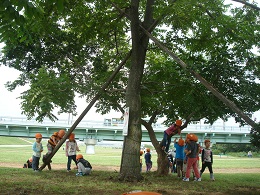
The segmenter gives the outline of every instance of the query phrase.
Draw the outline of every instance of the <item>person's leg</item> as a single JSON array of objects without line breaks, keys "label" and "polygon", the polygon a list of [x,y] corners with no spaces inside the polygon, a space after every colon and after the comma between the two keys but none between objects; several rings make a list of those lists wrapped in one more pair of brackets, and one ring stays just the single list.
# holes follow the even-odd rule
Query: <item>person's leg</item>
[{"label": "person's leg", "polygon": [[82,176],[84,171],[85,171],[85,169],[84,165],[80,162],[77,164],[78,168],[78,173],[76,173],[76,176]]},{"label": "person's leg", "polygon": [[34,170],[38,169],[36,167],[36,158],[37,157],[33,156],[32,167],[33,171]]},{"label": "person's leg", "polygon": [[176,159],[177,173],[177,177],[180,177],[181,175],[181,161],[182,163],[181,159]]},{"label": "person's leg", "polygon": [[168,136],[167,134],[167,142],[165,150],[167,153],[169,150],[169,149],[171,141],[171,136]]},{"label": "person's leg", "polygon": [[202,175],[205,170],[206,166],[206,162],[202,164],[202,169],[200,171],[200,177]]},{"label": "person's leg", "polygon": [[183,161],[183,179],[185,177],[187,168],[187,162],[185,161]]},{"label": "person's leg", "polygon": [[67,171],[70,171],[71,169],[71,164],[72,156],[68,156],[67,167]]},{"label": "person's leg", "polygon": [[165,131],[164,134],[162,142],[162,150],[165,150],[166,146],[167,137],[168,137],[167,133]]},{"label": "person's leg", "polygon": [[210,174],[210,178],[213,182],[215,180],[212,167],[212,163],[208,163],[208,167]]},{"label": "person's leg", "polygon": [[72,159],[75,163],[75,165],[77,165],[76,156],[77,155],[72,155],[71,157]]},{"label": "person's leg", "polygon": [[200,174],[198,168],[197,161],[198,163],[197,159],[193,162],[192,166],[195,174],[196,179],[198,180],[200,178]]},{"label": "person's leg", "polygon": [[46,154],[47,157],[51,152],[52,154],[53,149],[51,145],[48,143],[47,146],[48,152]]},{"label": "person's leg", "polygon": [[190,178],[191,169],[193,161],[192,159],[194,158],[188,158],[187,162],[187,166],[186,173],[185,177],[188,179]]},{"label": "person's leg", "polygon": [[183,167],[183,160],[181,160],[180,168],[181,174],[181,178],[185,177],[184,176]]}]

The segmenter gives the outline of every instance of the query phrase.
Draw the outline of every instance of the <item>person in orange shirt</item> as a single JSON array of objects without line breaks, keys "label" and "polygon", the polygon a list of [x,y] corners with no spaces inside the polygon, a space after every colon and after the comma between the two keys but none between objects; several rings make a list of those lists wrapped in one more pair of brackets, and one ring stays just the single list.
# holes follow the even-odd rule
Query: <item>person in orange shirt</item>
[{"label": "person in orange shirt", "polygon": [[53,134],[48,141],[47,146],[48,152],[44,155],[43,156],[43,162],[47,164],[45,165],[47,165],[49,170],[51,170],[51,166],[50,164],[52,161],[46,163],[46,160],[49,154],[51,154],[53,150],[65,134],[66,133],[65,130],[59,130],[59,132],[54,132]]}]

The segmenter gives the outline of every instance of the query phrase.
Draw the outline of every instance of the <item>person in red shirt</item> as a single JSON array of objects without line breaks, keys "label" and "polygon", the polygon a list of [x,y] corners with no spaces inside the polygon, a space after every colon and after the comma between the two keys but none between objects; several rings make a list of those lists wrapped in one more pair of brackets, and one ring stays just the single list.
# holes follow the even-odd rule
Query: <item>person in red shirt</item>
[{"label": "person in red shirt", "polygon": [[174,135],[179,134],[179,136],[181,132],[181,128],[180,128],[182,124],[182,121],[180,120],[176,120],[175,124],[174,124],[164,131],[164,136],[162,142],[162,149],[167,155],[170,145],[171,141],[171,137]]}]

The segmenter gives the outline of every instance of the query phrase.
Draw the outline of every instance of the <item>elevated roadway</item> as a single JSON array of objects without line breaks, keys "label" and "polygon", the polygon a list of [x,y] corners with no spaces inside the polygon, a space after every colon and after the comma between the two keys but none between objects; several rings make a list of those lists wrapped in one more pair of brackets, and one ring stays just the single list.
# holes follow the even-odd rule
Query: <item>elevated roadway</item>
[{"label": "elevated roadway", "polygon": [[[36,133],[41,133],[44,138],[49,138],[53,133],[59,131],[57,130],[63,129],[68,131],[72,125],[72,121],[62,120],[55,122],[55,123],[47,120],[42,123],[39,123],[34,120],[29,121],[24,118],[10,117],[0,117],[0,136],[28,137],[34,137]],[[203,124],[192,124],[185,128],[182,132],[182,136],[185,137],[187,133],[195,133],[198,137],[200,143],[203,143],[204,139],[210,139],[214,143],[250,143],[250,126],[240,127],[220,125],[219,126],[213,125],[214,126]],[[106,120],[102,121],[102,119],[96,121],[84,120],[80,122],[80,123],[74,131],[76,139],[82,140],[93,139],[99,141],[105,140],[114,141],[124,141],[124,136],[122,135],[123,129],[123,124],[119,121],[113,122],[113,120]],[[156,123],[153,127],[158,141],[161,141],[163,137],[163,132],[167,127],[161,124]],[[142,142],[151,142],[147,131],[143,126],[142,131]],[[177,135],[173,137],[178,137]]]}]

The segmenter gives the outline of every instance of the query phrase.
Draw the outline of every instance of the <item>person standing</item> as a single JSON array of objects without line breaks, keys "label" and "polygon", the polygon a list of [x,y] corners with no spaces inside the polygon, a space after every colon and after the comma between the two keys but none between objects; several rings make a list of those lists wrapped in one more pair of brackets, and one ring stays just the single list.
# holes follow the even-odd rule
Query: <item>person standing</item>
[{"label": "person standing", "polygon": [[213,154],[211,149],[210,148],[210,139],[209,141],[208,139],[204,141],[205,147],[202,151],[202,157],[201,155],[202,163],[202,169],[200,171],[200,176],[202,175],[205,170],[205,169],[207,166],[210,173],[210,179],[213,181],[215,181],[215,178],[214,178],[212,166],[213,162]]},{"label": "person standing", "polygon": [[177,138],[175,138],[174,142],[174,146],[176,149],[176,153],[175,157],[176,161],[177,172],[177,176],[178,178],[182,178],[184,177],[183,170],[184,154],[184,145],[185,143],[183,139],[181,137],[176,143]]},{"label": "person standing", "polygon": [[147,148],[146,151],[144,158],[145,158],[146,168],[146,172],[149,172],[150,171],[152,167],[152,163],[151,158],[150,148]]},{"label": "person standing", "polygon": [[195,134],[187,134],[186,140],[187,142],[187,146],[185,150],[183,151],[185,152],[187,157],[188,157],[187,162],[187,168],[185,178],[184,177],[183,181],[189,181],[191,170],[191,168],[193,168],[196,178],[195,182],[196,181],[201,181],[201,179],[197,164],[197,157],[199,150],[198,144],[196,143],[197,137]]},{"label": "person standing", "polygon": [[76,152],[79,151],[80,151],[79,148],[75,139],[75,134],[73,133],[71,133],[69,137],[69,140],[67,141],[66,142],[65,152],[67,157],[68,157],[67,166],[67,170],[68,172],[71,171],[71,161],[73,160],[77,166],[76,156]]},{"label": "person standing", "polygon": [[142,157],[144,152],[141,150],[140,151],[140,172],[142,172],[142,165],[143,163],[142,162],[142,158],[144,157]]},{"label": "person standing", "polygon": [[162,142],[162,149],[166,154],[168,153],[171,141],[171,137],[177,134],[180,134],[181,133],[181,129],[180,128],[182,124],[182,121],[180,120],[176,120],[175,124],[174,124],[164,131],[164,134]]},{"label": "person standing", "polygon": [[39,161],[41,157],[41,152],[43,151],[43,147],[41,142],[42,138],[42,134],[38,133],[36,133],[35,136],[36,140],[33,144],[32,148],[33,152],[32,161],[32,167],[33,171],[39,171]]}]

